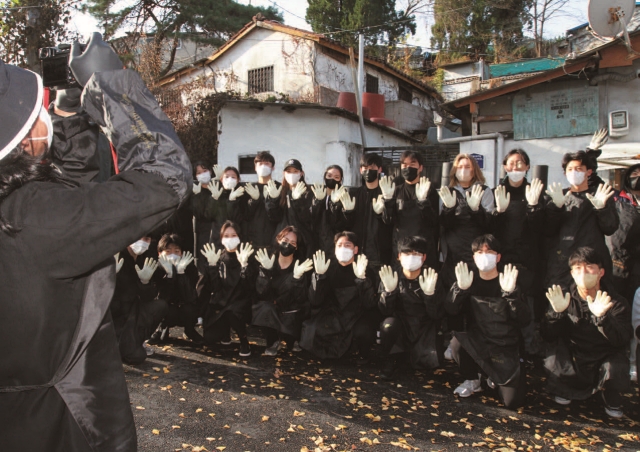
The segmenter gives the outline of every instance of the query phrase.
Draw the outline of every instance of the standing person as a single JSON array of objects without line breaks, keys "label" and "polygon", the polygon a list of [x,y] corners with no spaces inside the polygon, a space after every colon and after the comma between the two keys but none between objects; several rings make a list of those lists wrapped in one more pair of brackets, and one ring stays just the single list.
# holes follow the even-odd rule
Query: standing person
[{"label": "standing person", "polygon": [[[392,227],[392,253],[398,253],[398,242],[405,237],[418,236],[424,237],[428,244],[426,265],[431,268],[436,268],[438,263],[437,254],[438,230],[438,216],[429,198],[431,183],[427,178],[421,176],[423,169],[422,156],[416,151],[404,151],[400,158],[401,172],[404,182],[396,188],[389,178],[383,179],[380,183],[384,205],[381,216],[384,223]],[[374,206],[374,210],[379,210],[380,199]]]},{"label": "standing person", "polygon": [[359,352],[359,357],[363,362],[368,360],[371,346],[375,340],[377,324],[376,302],[377,298],[373,284],[373,278],[369,269],[366,256],[358,254],[357,238],[353,232],[344,231],[335,235],[335,259],[327,260],[323,251],[317,251],[313,259],[315,271],[313,275],[309,295],[312,316],[303,323],[300,346],[320,358],[340,358],[353,348]]},{"label": "standing person", "polygon": [[298,343],[303,318],[307,312],[308,304],[307,296],[309,284],[309,278],[305,273],[313,269],[313,263],[310,258],[302,262],[304,254],[304,245],[298,236],[297,229],[292,226],[287,226],[276,235],[277,251],[271,257],[266,249],[259,250],[256,255],[256,260],[260,263],[256,286],[259,301],[253,305],[252,324],[261,327],[265,335],[267,347],[264,355],[275,356],[282,346],[282,341],[286,342],[289,349],[295,351],[301,351]]},{"label": "standing person", "polygon": [[311,209],[313,195],[307,188],[301,163],[295,159],[289,159],[285,164],[282,183],[279,188],[272,179],[267,185],[267,193],[266,208],[269,218],[279,221],[276,230],[281,230],[287,226],[295,226],[303,239],[307,249],[306,257],[310,258],[316,248],[313,232]]},{"label": "standing person", "polygon": [[614,292],[612,287],[602,278],[605,274],[604,259],[591,247],[580,247],[573,252],[569,259],[570,272],[573,282],[566,294],[558,284],[551,287],[547,294],[550,305],[542,331],[544,338],[552,343],[548,348],[545,366],[548,375],[547,388],[558,404],[567,405],[573,400],[583,400],[600,390],[606,413],[613,418],[623,417],[622,406],[622,394],[629,389],[629,360],[627,352],[633,334],[630,309],[627,301]]},{"label": "standing person", "polygon": [[482,373],[487,376],[487,387],[495,389],[506,408],[513,409],[523,405],[526,394],[526,379],[525,368],[521,361],[520,329],[529,323],[531,314],[527,304],[523,298],[517,285],[518,270],[510,264],[506,265],[502,274],[498,273],[497,264],[501,259],[501,246],[494,236],[489,234],[478,237],[472,244],[473,257],[478,269],[477,279],[465,262],[460,262],[455,269],[457,281],[452,285],[445,303],[445,310],[454,315],[463,310],[467,311],[468,324],[466,332],[455,331],[452,339],[454,354],[458,354],[457,359],[464,382],[453,391],[461,397],[469,397],[474,393],[482,391],[481,380]]},{"label": "standing person", "polygon": [[588,187],[588,178],[592,172],[592,162],[584,151],[565,153],[561,164],[571,188],[563,190],[559,183],[551,184],[546,192],[550,197],[545,207],[546,217],[544,232],[555,239],[549,254],[545,287],[557,284],[566,289],[572,282],[570,271],[565,263],[574,251],[583,246],[590,246],[604,259],[605,279],[610,279],[612,272],[612,262],[605,240],[605,236],[614,234],[619,227],[619,217],[612,198],[615,193],[609,184],[602,184],[597,187]]},{"label": "standing person", "polygon": [[245,210],[247,202],[247,198],[244,187],[239,185],[241,180],[239,172],[237,168],[229,166],[222,171],[219,182],[215,180],[210,184],[209,188],[211,196],[214,201],[212,207],[212,229],[211,242],[220,244],[217,233],[225,222],[230,221],[240,224],[245,214]]},{"label": "standing person", "polygon": [[[343,184],[343,171],[341,167],[337,165],[331,165],[325,170],[324,179],[324,184],[315,184],[310,187],[314,197],[312,198],[311,211],[316,249],[322,249],[329,258],[333,257],[334,247],[334,238],[335,234],[344,229],[345,223],[344,218],[342,197],[348,192]],[[349,200],[346,201],[348,207],[352,207]]]},{"label": "standing person", "polygon": [[0,133],[0,232],[2,295],[0,306],[0,341],[6,345],[0,352],[0,443],[5,450],[97,452],[135,452],[136,431],[109,309],[116,278],[113,255],[167,219],[191,191],[191,168],[187,157],[171,123],[135,71],[123,70],[121,61],[99,34],[94,32],[83,53],[78,43],[73,44],[69,65],[76,79],[83,88],[82,108],[103,129],[118,151],[119,174],[102,184],[77,183],[64,179],[43,158],[51,143],[53,132],[46,108],[42,107],[43,88],[38,74],[0,62],[0,116],[4,121]]},{"label": "standing person", "polygon": [[[214,179],[210,165],[203,161],[197,161],[193,163],[195,179],[198,181],[193,183],[193,193],[189,200],[190,210],[194,220],[195,246],[195,252],[199,251],[205,244],[210,242],[212,233],[214,201],[211,195],[210,185]],[[200,273],[203,274],[206,266],[199,257],[196,257],[197,266]]]},{"label": "standing person", "polygon": [[246,324],[251,322],[251,305],[254,298],[255,274],[255,266],[250,264],[249,258],[253,253],[253,249],[250,243],[241,243],[239,225],[227,220],[222,226],[220,232],[220,240],[224,249],[216,251],[215,244],[207,244],[202,251],[208,262],[207,274],[211,288],[209,305],[204,320],[204,334],[206,345],[212,346],[230,337],[230,329],[233,328],[237,334],[240,342],[239,356],[246,357],[252,355],[248,340]]},{"label": "standing person", "polygon": [[442,294],[437,294],[437,273],[431,268],[421,273],[422,267],[427,257],[428,243],[423,237],[405,237],[398,244],[398,259],[402,267],[401,277],[388,266],[384,266],[380,271],[381,287],[380,292],[379,308],[385,318],[382,322],[381,333],[381,346],[388,356],[380,377],[386,380],[391,379],[402,356],[407,354],[413,369],[434,368],[439,365],[438,350],[440,346],[437,336],[440,320],[443,314]]}]

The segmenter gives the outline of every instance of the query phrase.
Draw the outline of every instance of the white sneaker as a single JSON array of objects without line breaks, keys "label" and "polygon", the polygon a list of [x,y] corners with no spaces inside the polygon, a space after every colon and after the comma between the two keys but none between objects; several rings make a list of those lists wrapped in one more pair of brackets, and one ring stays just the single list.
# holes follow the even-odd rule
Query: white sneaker
[{"label": "white sneaker", "polygon": [[562,397],[558,396],[554,396],[554,401],[558,404],[563,405],[565,406],[570,404],[571,402],[571,400],[570,399],[566,399]]},{"label": "white sneaker", "polygon": [[487,378],[486,381],[487,385],[490,389],[494,389],[496,388],[496,384],[490,379],[492,378]]},{"label": "white sneaker", "polygon": [[453,353],[453,352],[450,345],[448,347],[444,353],[444,358],[447,360],[454,360]]},{"label": "white sneaker", "polygon": [[203,319],[202,317],[198,317],[196,326],[203,326]]},{"label": "white sneaker", "polygon": [[637,371],[637,366],[635,365],[631,365],[630,370],[630,381],[635,382],[639,381],[638,380]]},{"label": "white sneaker", "polygon": [[278,340],[276,340],[272,345],[265,349],[264,355],[267,356],[276,356],[278,352],[281,348],[282,342]]},{"label": "white sneaker", "polygon": [[302,348],[300,346],[298,341],[295,341],[293,346],[292,349],[293,352],[301,352],[302,350]]},{"label": "white sneaker", "polygon": [[454,390],[454,394],[456,394],[462,397],[468,397],[475,393],[482,391],[481,383],[479,379],[475,380],[466,380],[459,386]]},{"label": "white sneaker", "polygon": [[147,344],[143,344],[143,346],[145,350],[147,356],[152,356],[154,354],[154,350],[149,346]]},{"label": "white sneaker", "polygon": [[614,408],[605,406],[605,411],[607,415],[613,418],[618,419],[624,417],[624,415],[623,411],[619,408]]}]

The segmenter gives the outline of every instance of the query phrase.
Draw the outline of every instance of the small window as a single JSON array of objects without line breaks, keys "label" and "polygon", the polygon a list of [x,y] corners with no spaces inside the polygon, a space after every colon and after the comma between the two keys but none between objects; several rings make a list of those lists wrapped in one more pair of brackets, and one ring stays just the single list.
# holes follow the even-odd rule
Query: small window
[{"label": "small window", "polygon": [[272,66],[248,70],[248,90],[249,94],[253,94],[265,92],[274,92],[274,67]]},{"label": "small window", "polygon": [[404,85],[400,84],[399,86],[398,99],[410,103],[412,103],[413,98],[411,88],[408,87]]},{"label": "small window", "polygon": [[254,161],[256,154],[252,155],[239,156],[238,161],[238,167],[240,174],[256,174],[255,168]]},{"label": "small window", "polygon": [[366,74],[365,83],[365,92],[378,94],[379,93],[378,89],[379,89],[378,77],[372,76],[370,74]]}]

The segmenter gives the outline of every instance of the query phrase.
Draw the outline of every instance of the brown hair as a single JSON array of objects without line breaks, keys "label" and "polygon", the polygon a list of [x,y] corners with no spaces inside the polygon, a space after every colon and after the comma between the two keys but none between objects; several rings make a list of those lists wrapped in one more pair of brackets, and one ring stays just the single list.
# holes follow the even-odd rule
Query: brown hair
[{"label": "brown hair", "polygon": [[470,186],[478,182],[485,185],[485,179],[483,174],[476,160],[471,155],[467,154],[458,154],[453,161],[451,170],[449,176],[450,181],[449,183],[449,187],[453,187],[458,186],[459,182],[456,176],[457,168],[461,159],[469,159],[474,174],[470,182]]},{"label": "brown hair", "polygon": [[293,226],[287,226],[281,230],[276,236],[276,242],[279,243],[286,235],[290,233],[294,233],[296,236],[298,241],[299,237],[299,233],[297,228]]},{"label": "brown hair", "polygon": [[227,220],[222,226],[220,232],[220,239],[222,239],[225,231],[230,228],[233,228],[240,239],[241,233],[239,227],[239,225],[234,222]]}]

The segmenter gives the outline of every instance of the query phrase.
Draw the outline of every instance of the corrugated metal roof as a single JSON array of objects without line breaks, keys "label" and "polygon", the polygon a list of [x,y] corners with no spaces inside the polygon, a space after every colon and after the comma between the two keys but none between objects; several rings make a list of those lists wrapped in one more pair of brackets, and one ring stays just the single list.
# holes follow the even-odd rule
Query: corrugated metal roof
[{"label": "corrugated metal roof", "polygon": [[563,65],[565,61],[564,57],[560,58],[544,58],[518,61],[509,63],[495,64],[489,66],[491,78],[495,78],[534,72],[539,72],[557,68]]}]

